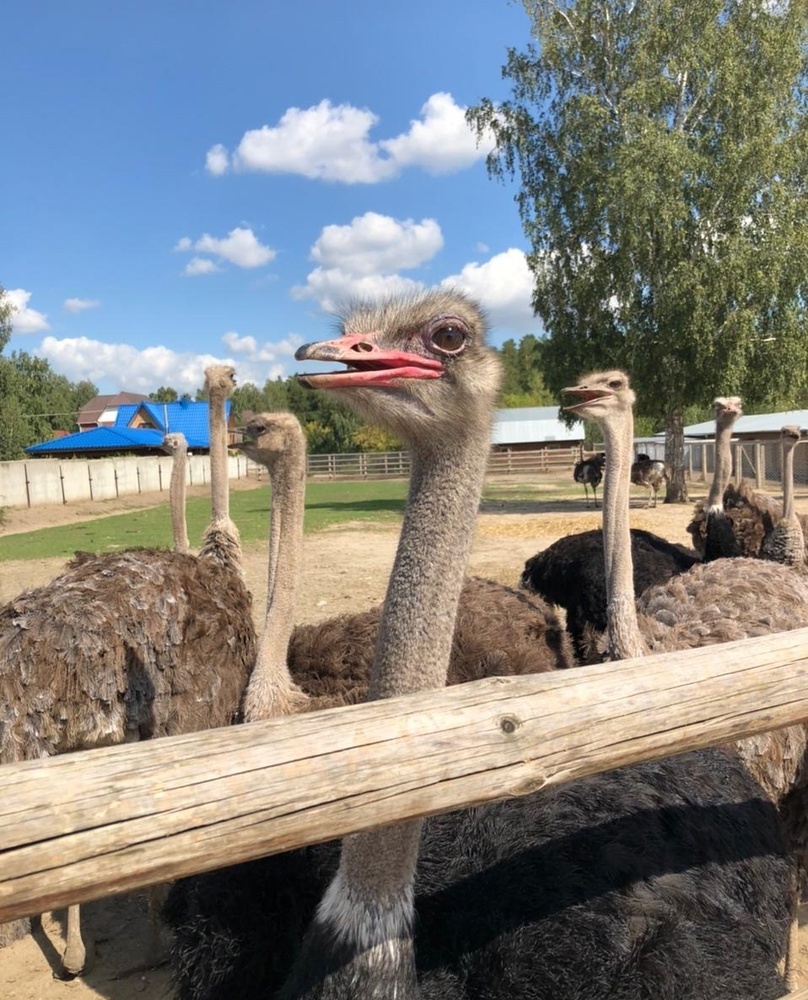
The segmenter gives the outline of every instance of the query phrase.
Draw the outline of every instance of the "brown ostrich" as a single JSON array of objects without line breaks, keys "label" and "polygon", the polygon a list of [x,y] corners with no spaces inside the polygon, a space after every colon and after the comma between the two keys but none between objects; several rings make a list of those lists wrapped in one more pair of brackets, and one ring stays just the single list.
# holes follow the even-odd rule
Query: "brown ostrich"
[{"label": "brown ostrich", "polygon": [[656,507],[658,491],[670,480],[670,471],[665,462],[658,460],[653,460],[646,454],[637,454],[637,459],[631,466],[630,474],[632,483],[644,487],[649,491],[645,506],[651,506]]},{"label": "brown ostrich", "polygon": [[794,479],[793,474],[794,450],[801,437],[800,427],[793,425],[785,425],[781,430],[783,505],[781,518],[775,522],[771,532],[765,538],[762,549],[763,558],[794,567],[805,568],[805,542],[802,523],[796,513],[794,505]]},{"label": "brown ostrich", "polygon": [[705,561],[726,557],[736,557],[742,554],[733,531],[733,526],[722,502],[732,474],[732,462],[731,441],[733,427],[738,417],[742,415],[742,400],[738,397],[717,397],[714,401],[716,427],[715,432],[714,473],[707,499],[696,503],[693,516],[686,529],[692,538],[694,548]]},{"label": "brown ostrich", "polygon": [[[210,401],[212,517],[199,557],[160,549],[137,549],[102,555],[81,553],[48,585],[23,593],[0,609],[0,763],[24,760],[82,749],[228,725],[237,711],[256,651],[250,597],[243,580],[238,535],[228,518],[224,406],[235,382],[231,366],[214,366],[205,371]],[[79,907],[68,910],[67,942],[63,962],[65,976],[74,976],[82,970],[86,956],[79,925]],[[11,942],[29,931],[30,920],[0,925],[0,946]]]},{"label": "brown ostrich", "polygon": [[187,527],[185,504],[186,494],[187,440],[181,432],[173,432],[164,435],[162,447],[173,459],[169,493],[172,522],[172,531],[174,543],[174,551],[187,554],[190,549]]},{"label": "brown ostrich", "polygon": [[[656,585],[643,593],[635,607],[630,543],[628,495],[630,451],[633,434],[633,405],[635,397],[624,372],[609,371],[585,376],[579,385],[564,391],[578,396],[581,401],[567,408],[571,413],[597,421],[603,431],[608,457],[604,486],[603,525],[608,617],[608,655],[612,659],[707,645],[808,626],[808,583],[785,566],[753,559],[725,559],[696,565],[662,585]],[[737,742],[736,748],[749,771],[776,804],[798,798],[803,808],[786,810],[787,832],[796,857],[801,859],[808,844],[808,771],[806,727],[802,724]],[[793,983],[795,955],[794,927],[787,966],[789,978]]]},{"label": "brown ostrich", "polygon": [[[167,914],[176,933],[173,951],[176,996],[186,999],[368,1000],[384,997],[460,1000],[505,997],[515,1000],[638,1000],[652,996],[675,996],[679,1000],[773,1000],[784,992],[776,967],[788,918],[784,897],[790,869],[782,853],[775,813],[737,759],[717,750],[629,768],[499,803],[393,825],[322,844],[182,881],[173,886]],[[443,686],[447,680],[453,633],[490,447],[490,429],[500,376],[496,354],[486,346],[484,317],[460,294],[442,291],[355,309],[345,318],[342,338],[301,348],[298,358],[347,364],[348,370],[301,376],[304,385],[334,392],[366,418],[394,433],[411,448],[413,467],[408,500],[374,655],[369,694],[373,700]]]},{"label": "brown ostrich", "polygon": [[[246,721],[364,701],[366,697],[373,656],[382,614],[381,606],[356,614],[338,616],[316,624],[293,627],[295,598],[300,576],[305,484],[305,435],[293,414],[275,412],[256,416],[243,431],[245,438],[238,447],[268,470],[272,493],[268,589],[266,621],[259,642],[257,661],[245,694],[244,717]],[[575,661],[568,638],[555,611],[539,599],[486,579],[466,578],[453,638],[448,683],[461,683],[487,676],[532,673],[573,666]]]}]

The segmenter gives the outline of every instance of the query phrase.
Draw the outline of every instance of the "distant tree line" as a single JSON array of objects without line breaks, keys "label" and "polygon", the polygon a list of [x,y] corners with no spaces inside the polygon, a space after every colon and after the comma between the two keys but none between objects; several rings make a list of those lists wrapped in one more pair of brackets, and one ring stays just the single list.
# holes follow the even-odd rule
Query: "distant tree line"
[{"label": "distant tree line", "polygon": [[13,351],[9,356],[2,353],[10,338],[12,306],[4,298],[0,287],[0,460],[6,461],[24,458],[24,448],[39,441],[51,439],[56,431],[75,431],[77,411],[98,393],[96,386],[87,379],[73,384],[66,378],[53,372],[47,360],[35,357],[24,351]]}]

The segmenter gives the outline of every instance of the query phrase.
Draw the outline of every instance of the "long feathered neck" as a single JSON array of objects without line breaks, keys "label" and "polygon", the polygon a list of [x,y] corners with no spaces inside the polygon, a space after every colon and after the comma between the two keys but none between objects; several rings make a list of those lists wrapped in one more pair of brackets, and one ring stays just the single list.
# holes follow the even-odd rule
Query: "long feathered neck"
[{"label": "long feathered neck", "polygon": [[[384,605],[370,688],[370,697],[376,699],[445,685],[454,625],[472,540],[490,445],[490,413],[475,426],[467,426],[461,438],[414,449],[410,491],[398,549]],[[285,998],[393,998],[407,1000],[418,996],[412,938],[414,876],[422,821],[417,820],[345,838],[338,873],[327,891],[303,943],[294,971],[281,995]]]},{"label": "long feathered neck", "polygon": [[271,488],[271,503],[267,600],[265,622],[259,642],[256,663],[245,694],[244,715],[246,722],[299,712],[307,708],[308,698],[293,682],[289,673],[287,661],[289,641],[292,633],[302,568],[302,545],[305,504],[305,442],[302,436],[290,441],[285,452],[267,465]]},{"label": "long feathered neck", "polygon": [[227,391],[219,386],[218,380],[214,380],[210,388],[209,399],[210,457],[211,483],[211,521],[205,532],[200,550],[200,557],[219,561],[225,566],[235,569],[243,576],[242,557],[239,532],[229,514],[229,487],[227,446],[228,442],[225,409]]},{"label": "long feathered neck", "polygon": [[784,438],[782,444],[782,476],[783,498],[783,518],[790,521],[798,522],[795,508],[794,495],[794,453],[796,442],[792,439]]},{"label": "long feathered neck", "polygon": [[732,474],[731,440],[734,421],[734,414],[731,418],[717,419],[716,424],[714,474],[707,500],[707,511],[714,513],[723,512],[722,502],[724,493]]},{"label": "long feathered neck", "polygon": [[631,454],[633,435],[633,418],[630,410],[622,410],[601,423],[607,452],[603,491],[603,541],[607,598],[608,636],[608,655],[614,660],[644,655],[646,648],[639,629],[634,592],[629,509]]},{"label": "long feathered neck", "polygon": [[179,445],[174,453],[169,491],[174,551],[181,553],[189,553],[189,540],[187,531],[186,510],[186,478],[187,448]]}]

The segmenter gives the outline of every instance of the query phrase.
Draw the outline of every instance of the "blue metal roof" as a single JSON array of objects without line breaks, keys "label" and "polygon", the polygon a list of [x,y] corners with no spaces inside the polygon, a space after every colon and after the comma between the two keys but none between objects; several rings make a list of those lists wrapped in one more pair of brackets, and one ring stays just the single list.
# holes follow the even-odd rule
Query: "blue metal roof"
[{"label": "blue metal roof", "polygon": [[78,452],[109,451],[130,451],[134,449],[158,449],[162,447],[163,432],[151,429],[139,429],[104,427],[99,427],[27,447],[25,451],[32,455],[53,454],[66,454]]},{"label": "blue metal roof", "polygon": [[[194,402],[185,400],[168,403],[144,402],[119,405],[115,424],[110,427],[101,427],[36,444],[25,449],[27,453],[35,455],[101,451],[127,451],[160,448],[164,434],[170,432],[184,433],[189,449],[209,450],[209,405],[207,401]],[[149,420],[156,428],[128,426],[136,415],[145,410]],[[231,409],[231,401],[227,400],[225,410],[227,420]]]}]

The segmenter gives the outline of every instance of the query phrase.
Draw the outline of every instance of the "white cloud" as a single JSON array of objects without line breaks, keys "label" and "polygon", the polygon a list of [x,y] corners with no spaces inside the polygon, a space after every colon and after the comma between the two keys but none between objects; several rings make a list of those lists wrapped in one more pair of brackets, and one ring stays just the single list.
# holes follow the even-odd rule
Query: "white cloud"
[{"label": "white cloud", "polygon": [[294,286],[293,298],[314,297],[326,311],[332,311],[347,299],[372,297],[416,290],[422,283],[401,276],[394,272],[417,267],[432,258],[443,247],[443,237],[437,221],[427,218],[418,223],[411,219],[401,221],[372,212],[356,217],[347,226],[331,225],[324,227],[309,256],[320,265],[310,273],[304,286]]},{"label": "white cloud", "polygon": [[41,333],[45,330],[50,330],[47,316],[36,309],[30,309],[27,302],[31,297],[31,292],[27,292],[24,288],[7,288],[2,297],[4,303],[11,303],[11,329],[16,333]]},{"label": "white cloud", "polygon": [[229,156],[225,147],[221,144],[215,144],[208,152],[206,156],[206,170],[215,176],[219,176],[223,174],[227,171],[229,164]]},{"label": "white cloud", "polygon": [[142,348],[120,343],[106,343],[85,337],[58,339],[52,336],[45,337],[35,353],[49,360],[54,370],[74,381],[86,379],[121,390],[149,393],[161,385],[170,385],[179,392],[193,393],[203,385],[205,368],[211,364],[228,363],[236,366],[238,383],[253,382],[262,386],[267,379],[287,374],[286,367],[304,338],[296,335],[288,335],[279,341],[259,343],[254,337],[228,332],[221,339],[230,350],[226,357],[205,353],[179,352],[162,345]]},{"label": "white cloud", "polygon": [[494,326],[509,329],[521,334],[540,332],[540,320],[534,317],[532,308],[533,278],[523,251],[512,248],[481,263],[473,262],[465,265],[459,274],[446,278],[441,285],[459,288],[480,301],[485,308]]},{"label": "white cloud", "polygon": [[248,335],[242,336],[234,331],[229,331],[222,336],[222,341],[234,355],[240,355],[243,360],[238,363],[240,372],[245,363],[252,370],[258,365],[275,364],[274,368],[269,370],[275,374],[264,374],[260,380],[256,378],[250,379],[262,385],[266,378],[274,378],[276,374],[284,374],[282,362],[286,359],[292,359],[296,350],[303,342],[303,337],[292,333],[278,341],[259,344],[255,337]]},{"label": "white cloud", "polygon": [[337,312],[346,301],[354,299],[372,299],[417,291],[424,287],[423,283],[397,275],[368,275],[360,276],[345,272],[337,268],[331,269],[317,268],[307,276],[306,286],[294,286],[291,291],[292,297],[296,299],[311,297],[317,300],[325,312]]},{"label": "white cloud", "polygon": [[334,105],[326,98],[315,106],[304,109],[293,107],[284,112],[277,125],[245,131],[232,157],[220,142],[209,149],[206,158],[206,170],[217,177],[228,170],[296,174],[307,178],[346,183],[376,183],[396,177],[407,167],[417,166],[435,175],[464,169],[485,156],[494,145],[491,136],[478,146],[475,135],[465,120],[465,108],[456,104],[450,93],[435,93],[421,107],[422,118],[411,121],[409,130],[393,138],[372,142],[368,134],[380,121],[371,110],[346,104]]},{"label": "white cloud", "polygon": [[282,116],[277,126],[265,126],[245,132],[232,158],[233,169],[243,171],[298,174],[308,178],[353,183],[373,183],[395,175],[394,163],[380,159],[378,147],[369,141],[368,132],[379,121],[371,111],[344,104],[334,106],[327,99],[308,109],[290,108]]},{"label": "white cloud", "polygon": [[63,302],[63,307],[68,313],[76,314],[90,309],[97,308],[101,305],[100,301],[96,299],[68,298]]},{"label": "white cloud", "polygon": [[193,257],[185,267],[183,273],[189,276],[193,276],[215,272],[221,270],[214,261],[208,258]]},{"label": "white cloud", "polygon": [[[187,236],[181,238],[174,247],[174,251],[185,252],[193,251],[212,254],[221,260],[225,260],[241,268],[250,269],[260,267],[273,260],[277,255],[277,251],[261,243],[249,227],[236,227],[224,238],[217,238],[206,233],[194,242]],[[208,258],[195,257],[185,268],[185,274],[197,275],[219,270],[215,262]]]},{"label": "white cloud", "polygon": [[326,268],[339,267],[350,273],[365,275],[415,267],[432,258],[443,247],[443,236],[439,225],[434,219],[426,218],[418,223],[411,219],[401,221],[373,212],[369,212],[354,218],[349,225],[329,225],[324,227],[311,252],[311,259]]},{"label": "white cloud", "polygon": [[389,154],[400,170],[408,166],[419,166],[431,174],[451,173],[467,168],[480,159],[484,158],[493,147],[493,138],[478,145],[475,134],[465,120],[465,109],[457,105],[450,93],[436,93],[431,96],[421,109],[423,120],[412,120],[409,131],[393,139],[380,141],[379,146]]}]

